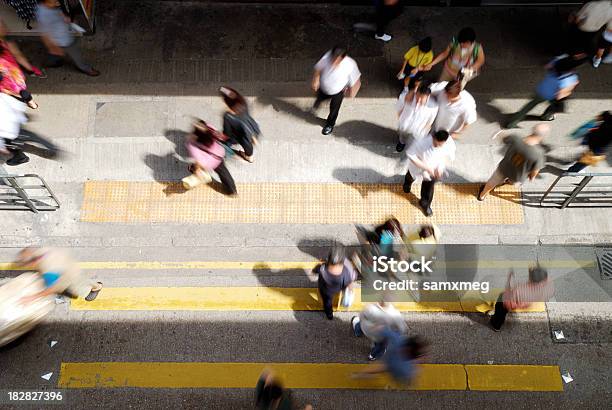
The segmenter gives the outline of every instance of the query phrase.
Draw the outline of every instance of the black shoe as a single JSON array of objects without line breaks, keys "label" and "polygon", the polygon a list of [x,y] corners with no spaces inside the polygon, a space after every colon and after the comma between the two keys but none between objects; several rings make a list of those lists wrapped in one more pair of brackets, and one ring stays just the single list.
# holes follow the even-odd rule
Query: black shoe
[{"label": "black shoe", "polygon": [[333,318],[333,312],[325,312],[326,317],[328,320],[332,320]]},{"label": "black shoe", "polygon": [[406,193],[410,193],[411,191],[411,184],[403,184],[403,191]]},{"label": "black shoe", "polygon": [[398,152],[402,152],[404,150],[405,146],[405,144],[398,142],[396,146],[396,151]]},{"label": "black shoe", "polygon": [[484,201],[484,197],[483,199],[481,196],[485,187],[485,185],[481,185],[477,194],[477,200],[480,201]]},{"label": "black shoe", "polygon": [[555,115],[553,114],[546,114],[548,115],[543,115],[539,118],[543,121],[551,121],[555,120]]},{"label": "black shoe", "polygon": [[21,155],[15,155],[11,158],[6,161],[6,165],[13,166],[15,166],[29,162],[30,158],[29,157],[22,153]]},{"label": "black shoe", "polygon": [[322,134],[324,135],[328,135],[332,133],[333,129],[333,126],[327,125],[322,129]]},{"label": "black shoe", "polygon": [[425,216],[429,217],[432,216],[433,212],[430,206],[425,207],[425,206],[423,203],[419,202],[420,207]]}]

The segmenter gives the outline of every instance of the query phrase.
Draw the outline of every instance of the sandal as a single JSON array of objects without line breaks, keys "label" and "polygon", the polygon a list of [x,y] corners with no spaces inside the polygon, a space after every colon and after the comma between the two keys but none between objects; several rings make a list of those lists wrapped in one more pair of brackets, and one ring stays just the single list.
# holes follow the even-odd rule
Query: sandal
[{"label": "sandal", "polygon": [[246,161],[250,163],[253,163],[254,161],[253,156],[247,156],[244,151],[239,151],[237,152],[240,157]]},{"label": "sandal", "polygon": [[92,289],[89,294],[85,297],[85,300],[89,302],[94,301],[97,297],[99,293],[102,289],[102,284],[101,282],[97,282],[98,285],[100,285],[100,288],[96,290],[94,290]]},{"label": "sandal", "polygon": [[39,106],[34,100],[30,100],[27,104],[28,107],[35,110],[39,108]]}]

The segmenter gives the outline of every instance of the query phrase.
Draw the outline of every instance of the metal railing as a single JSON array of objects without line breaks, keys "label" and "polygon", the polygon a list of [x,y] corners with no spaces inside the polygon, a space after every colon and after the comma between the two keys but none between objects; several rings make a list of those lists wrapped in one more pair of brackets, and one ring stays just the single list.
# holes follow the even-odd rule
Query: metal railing
[{"label": "metal railing", "polygon": [[[579,200],[580,203],[590,205],[597,205],[608,204],[612,207],[612,182],[600,184],[590,184],[591,180],[597,177],[612,177],[612,173],[567,172],[565,172],[557,177],[540,199],[540,206],[542,206],[543,202],[552,193],[561,195],[561,199],[565,199],[560,204],[560,208],[564,209],[573,202]],[[567,177],[582,177],[579,183],[559,184],[560,179]],[[553,191],[554,187],[573,188],[569,191]],[[596,190],[584,190],[588,186],[591,188],[599,188]]]},{"label": "metal railing", "polygon": [[42,177],[35,174],[14,175],[8,174],[0,174],[0,210],[29,210],[35,213],[42,211],[52,211],[60,208],[60,203]]}]

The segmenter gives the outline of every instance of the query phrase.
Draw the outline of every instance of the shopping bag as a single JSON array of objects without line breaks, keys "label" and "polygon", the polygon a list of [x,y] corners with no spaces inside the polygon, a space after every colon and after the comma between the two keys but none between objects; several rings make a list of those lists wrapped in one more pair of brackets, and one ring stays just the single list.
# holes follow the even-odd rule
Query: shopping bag
[{"label": "shopping bag", "polygon": [[348,308],[353,304],[354,298],[354,291],[350,288],[346,287],[343,291],[343,292],[341,300],[341,306],[344,308]]}]

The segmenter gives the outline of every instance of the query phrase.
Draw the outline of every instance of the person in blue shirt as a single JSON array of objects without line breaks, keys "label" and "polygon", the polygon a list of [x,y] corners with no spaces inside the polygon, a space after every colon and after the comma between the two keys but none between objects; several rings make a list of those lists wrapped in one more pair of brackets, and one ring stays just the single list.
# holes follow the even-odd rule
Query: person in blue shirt
[{"label": "person in blue shirt", "polygon": [[516,128],[517,124],[525,118],[529,112],[542,102],[548,102],[549,105],[540,117],[541,120],[547,121],[551,121],[555,119],[555,113],[563,111],[564,101],[572,94],[574,89],[579,83],[579,78],[574,69],[585,61],[586,56],[578,55],[573,56],[563,55],[552,60],[546,67],[547,70],[544,79],[537,85],[535,96],[512,117],[505,128]]}]

